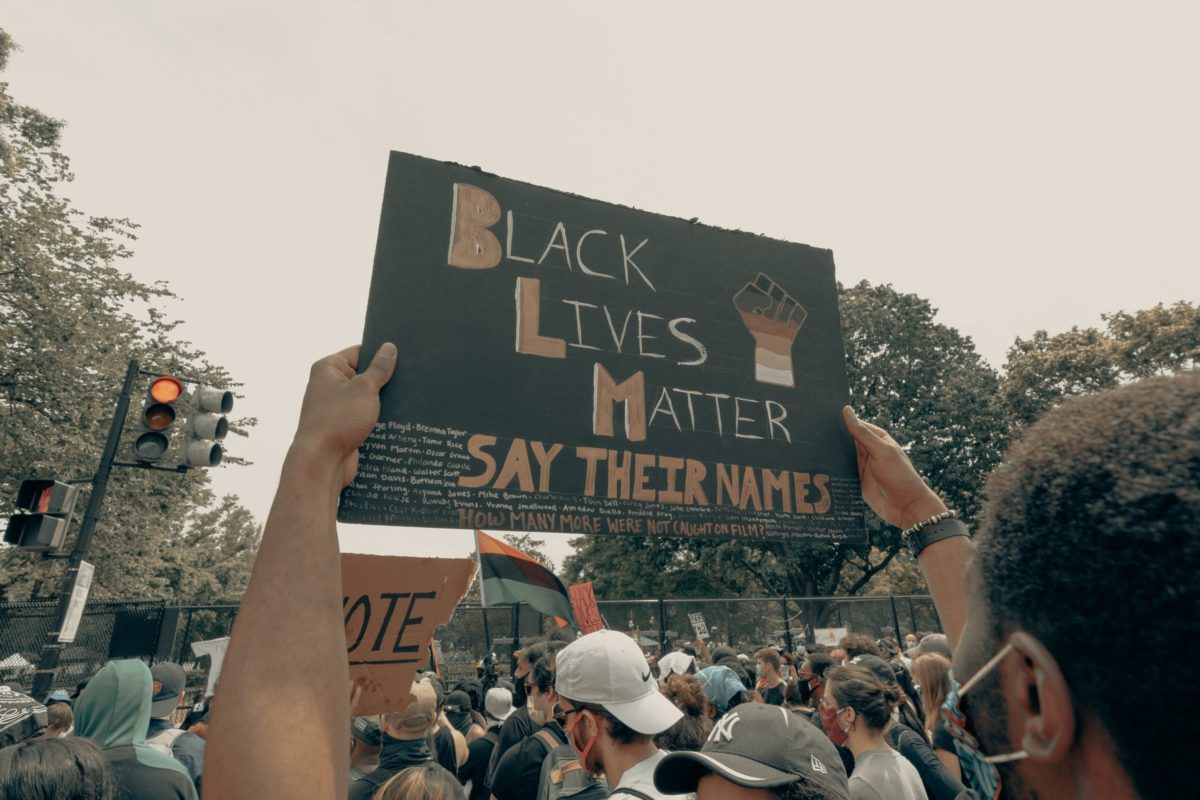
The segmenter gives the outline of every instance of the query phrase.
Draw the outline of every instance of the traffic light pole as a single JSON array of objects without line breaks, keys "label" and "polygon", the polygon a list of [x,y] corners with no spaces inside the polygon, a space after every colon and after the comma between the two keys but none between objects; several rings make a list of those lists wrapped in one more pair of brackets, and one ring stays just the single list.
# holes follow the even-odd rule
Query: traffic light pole
[{"label": "traffic light pole", "polygon": [[63,580],[54,628],[48,633],[35,674],[31,693],[34,699],[41,699],[49,693],[64,644],[59,641],[59,636],[65,624],[80,563],[87,558],[93,533],[100,516],[100,512],[127,414],[133,388],[139,373],[139,363],[133,359],[129,364],[103,453],[97,471],[91,481],[92,489],[76,541]]}]

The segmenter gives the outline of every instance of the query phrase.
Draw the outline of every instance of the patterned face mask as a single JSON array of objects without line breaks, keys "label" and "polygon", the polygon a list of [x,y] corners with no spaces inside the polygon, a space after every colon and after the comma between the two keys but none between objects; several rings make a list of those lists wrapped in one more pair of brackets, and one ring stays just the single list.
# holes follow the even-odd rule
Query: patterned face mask
[{"label": "patterned face mask", "polygon": [[981,797],[999,800],[1001,793],[1001,783],[996,764],[1021,760],[1028,756],[1024,750],[989,756],[984,755],[977,737],[972,733],[966,712],[962,705],[962,698],[973,688],[1015,648],[1009,642],[968,680],[960,686],[951,673],[951,688],[942,707],[942,715],[953,738],[962,773],[964,783]]}]

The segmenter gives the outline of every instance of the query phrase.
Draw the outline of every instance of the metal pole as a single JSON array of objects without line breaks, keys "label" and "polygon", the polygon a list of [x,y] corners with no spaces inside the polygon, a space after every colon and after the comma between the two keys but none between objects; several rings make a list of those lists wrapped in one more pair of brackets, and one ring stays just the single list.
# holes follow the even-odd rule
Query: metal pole
[{"label": "metal pole", "polygon": [[888,595],[891,602],[891,607],[894,624],[894,635],[900,647],[903,648],[903,637],[900,628],[896,603],[894,595]]},{"label": "metal pole", "polygon": [[516,656],[516,651],[521,649],[519,633],[520,604],[515,602],[512,606],[512,642],[510,656],[510,660],[513,665],[515,672]]},{"label": "metal pole", "polygon": [[481,605],[481,611],[483,623],[483,628],[486,645],[486,650],[485,652],[490,654],[492,651],[492,639],[487,614],[487,607]]},{"label": "metal pole", "polygon": [[788,612],[788,604],[786,596],[780,599],[783,616],[783,624],[787,649],[789,655],[795,652],[793,645],[793,641]]},{"label": "metal pole", "polygon": [[54,629],[48,633],[34,677],[32,695],[35,699],[45,697],[51,688],[63,645],[57,640],[65,622],[80,563],[86,559],[105,495],[109,476],[114,460],[129,406],[132,388],[138,376],[139,366],[137,360],[130,360],[103,453],[96,473],[92,480],[92,489],[76,541],[62,584]]}]

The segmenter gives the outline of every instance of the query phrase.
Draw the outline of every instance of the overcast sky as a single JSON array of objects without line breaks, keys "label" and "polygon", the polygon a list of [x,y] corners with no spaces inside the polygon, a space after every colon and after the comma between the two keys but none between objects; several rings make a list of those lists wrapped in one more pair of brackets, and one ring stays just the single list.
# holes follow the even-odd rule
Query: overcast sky
[{"label": "overcast sky", "polygon": [[[995,367],[1015,337],[1100,323],[1100,313],[1200,298],[1195,248],[1200,207],[1200,49],[1196,45],[1200,4],[1143,2],[923,3],[491,2],[419,3],[334,1],[5,2],[1,23],[22,47],[4,76],[14,97],[68,123],[64,144],[78,177],[70,196],[86,213],[129,217],[142,226],[128,270],[143,281],[166,280],[183,299],[168,310],[187,321],[182,333],[245,384],[236,411],[261,420],[250,440],[231,439],[231,447],[255,466],[215,471],[217,490],[236,493],[263,520],[295,421],[310,361],[360,340],[388,150],[481,166],[490,172],[595,198],[832,249],[842,282],[887,282],[933,301],[941,321],[969,335]],[[346,549],[428,555],[464,554],[472,547],[468,532],[345,528]],[[550,551],[561,566],[567,537],[553,536]]]}]

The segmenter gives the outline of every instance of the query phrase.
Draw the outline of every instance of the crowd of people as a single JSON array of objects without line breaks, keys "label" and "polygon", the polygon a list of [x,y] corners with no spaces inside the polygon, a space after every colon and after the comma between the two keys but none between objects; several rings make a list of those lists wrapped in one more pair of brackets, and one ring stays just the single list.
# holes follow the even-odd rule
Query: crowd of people
[{"label": "crowd of people", "polygon": [[[886,432],[846,411],[845,423],[856,444],[864,499],[883,520],[901,528],[931,590],[945,633],[880,639],[850,633],[832,649],[810,644],[793,653],[768,645],[749,653],[688,642],[653,660],[625,633],[605,630],[526,643],[514,656],[511,683],[483,676],[447,687],[435,673],[417,672],[407,706],[373,717],[354,717],[345,656],[334,524],[338,491],[354,477],[358,449],[378,419],[378,391],[392,376],[396,349],[386,344],[360,372],[356,347],[317,362],[223,669],[219,699],[194,709],[179,723],[183,671],[177,665],[111,661],[76,694],[47,697],[42,736],[0,750],[0,798],[181,798],[302,797],[452,800],[639,798],[858,800],[1029,797],[1174,798],[1193,792],[1187,756],[1197,736],[1198,681],[1192,679],[1200,583],[1200,373],[1158,378],[1066,403],[1024,433],[990,481],[981,531],[974,537],[918,475],[901,448]],[[1137,692],[1118,685],[1109,633],[1133,630],[1158,657],[1140,662]],[[1167,704],[1173,710],[1170,736],[1145,736],[1146,719]]]}]

